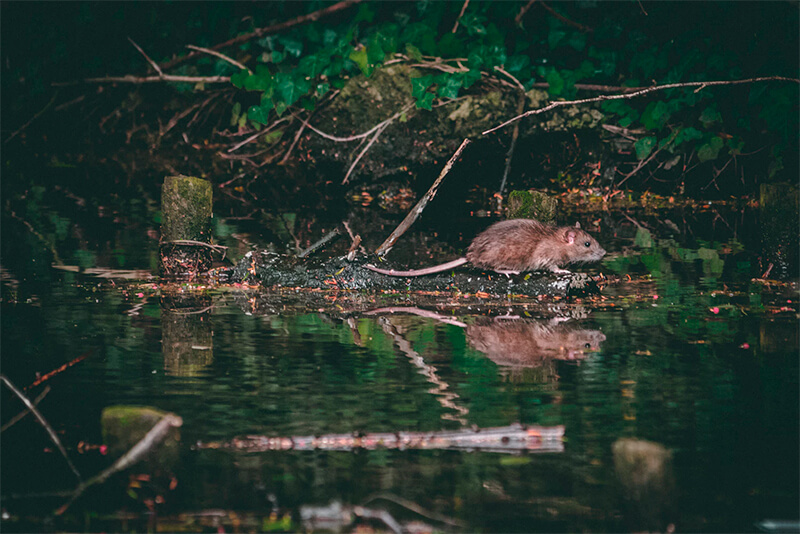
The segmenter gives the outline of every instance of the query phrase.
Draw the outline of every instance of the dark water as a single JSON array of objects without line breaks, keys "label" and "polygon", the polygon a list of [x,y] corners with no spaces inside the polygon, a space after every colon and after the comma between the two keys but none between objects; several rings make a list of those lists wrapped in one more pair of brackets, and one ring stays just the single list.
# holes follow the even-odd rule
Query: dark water
[{"label": "dark water", "polygon": [[[68,362],[80,361],[26,392],[32,399],[51,386],[39,406],[86,479],[112,463],[92,447],[103,443],[100,412],[112,405],[145,405],[176,413],[183,419],[179,457],[165,469],[142,464],[87,492],[59,519],[50,515],[67,497],[40,495],[73,489],[76,479],[39,425],[30,415],[2,433],[3,531],[116,530],[303,530],[302,514],[333,504],[388,511],[398,522],[421,521],[439,530],[503,532],[667,530],[716,532],[755,531],[763,520],[798,520],[798,298],[796,286],[756,284],[747,243],[683,238],[651,239],[634,229],[605,238],[611,256],[590,271],[622,275],[622,281],[605,286],[597,298],[522,307],[512,301],[484,316],[445,306],[440,312],[463,326],[409,313],[373,316],[351,310],[345,297],[321,298],[319,308],[297,307],[290,296],[271,297],[271,308],[251,306],[264,294],[219,288],[202,293],[190,307],[176,309],[174,299],[162,298],[156,285],[53,270],[35,237],[14,238],[4,226],[4,273],[2,309],[2,373],[20,388]],[[538,454],[437,450],[276,451],[253,453],[197,448],[197,443],[224,442],[241,435],[288,436],[498,427],[516,423],[565,427],[564,451]],[[85,258],[85,267],[148,268],[155,249],[142,228],[131,233],[141,246],[119,266],[120,234],[86,250],[66,246],[65,264]],[[3,424],[23,408],[5,387],[1,395]],[[377,529],[389,530],[383,522],[361,519]],[[432,513],[462,522],[450,527]],[[406,500],[427,512],[418,515]],[[520,319],[496,318],[509,312]]]}]

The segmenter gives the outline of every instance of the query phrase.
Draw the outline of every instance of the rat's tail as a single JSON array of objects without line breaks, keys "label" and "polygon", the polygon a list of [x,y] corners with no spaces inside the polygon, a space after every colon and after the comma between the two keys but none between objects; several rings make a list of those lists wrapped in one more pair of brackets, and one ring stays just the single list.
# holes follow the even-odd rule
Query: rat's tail
[{"label": "rat's tail", "polygon": [[468,262],[467,258],[463,257],[447,263],[416,270],[402,271],[383,269],[378,268],[372,265],[366,264],[363,266],[370,270],[389,276],[404,276],[411,277],[420,276],[437,273],[460,266]]}]

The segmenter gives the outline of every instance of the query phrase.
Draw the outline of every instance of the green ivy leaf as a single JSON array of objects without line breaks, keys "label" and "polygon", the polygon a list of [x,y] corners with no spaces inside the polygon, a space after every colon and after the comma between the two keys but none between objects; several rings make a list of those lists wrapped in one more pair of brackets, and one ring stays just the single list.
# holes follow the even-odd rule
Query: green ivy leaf
[{"label": "green ivy leaf", "polygon": [[708,128],[712,125],[722,121],[721,115],[717,109],[713,106],[709,106],[703,110],[699,118],[704,127]]},{"label": "green ivy leaf", "polygon": [[432,103],[435,97],[434,93],[426,93],[416,100],[416,107],[421,109],[432,110]]},{"label": "green ivy leaf", "polygon": [[419,49],[415,46],[407,42],[405,46],[406,53],[412,60],[417,62],[422,61],[422,57],[423,55]]},{"label": "green ivy leaf", "polygon": [[420,77],[411,79],[412,91],[412,97],[419,99],[427,90],[433,82],[433,76],[431,75]]},{"label": "green ivy leaf", "polygon": [[684,143],[696,140],[702,138],[703,134],[698,130],[692,127],[687,127],[681,129],[677,134],[675,138],[675,143],[674,143],[676,147]]},{"label": "green ivy leaf", "polygon": [[713,160],[717,158],[720,150],[724,144],[723,140],[719,136],[714,136],[709,141],[698,148],[697,153],[698,159],[702,162]]},{"label": "green ivy leaf", "polygon": [[275,130],[264,135],[264,140],[267,144],[271,144],[277,141],[281,138],[283,134],[283,130]]},{"label": "green ivy leaf", "polygon": [[662,128],[669,118],[670,115],[667,104],[662,101],[655,102],[651,102],[646,108],[641,117],[641,122],[647,130],[657,130]]},{"label": "green ivy leaf", "polygon": [[275,103],[275,110],[278,116],[280,116],[285,112],[288,107],[288,105],[283,101],[278,101],[276,102]]},{"label": "green ivy leaf", "polygon": [[310,78],[316,78],[330,65],[331,61],[330,55],[322,52],[316,54],[312,54],[305,57],[299,62],[297,69]]},{"label": "green ivy leaf", "polygon": [[459,76],[447,75],[445,82],[439,85],[437,93],[440,97],[449,98],[456,98],[462,85],[462,80]]},{"label": "green ivy leaf", "polygon": [[468,72],[462,73],[462,85],[466,90],[476,82],[480,80],[482,76],[480,69],[470,69]]},{"label": "green ivy leaf", "polygon": [[232,84],[235,87],[240,89],[243,88],[246,80],[249,76],[249,72],[243,69],[238,72],[231,75],[230,80]]},{"label": "green ivy leaf", "polygon": [[251,106],[248,110],[247,115],[249,119],[264,125],[268,124],[269,120],[269,114],[270,108],[263,106]]},{"label": "green ivy leaf", "polygon": [[657,144],[657,138],[654,136],[649,136],[641,139],[634,143],[636,154],[638,160],[643,160],[648,157]]},{"label": "green ivy leaf", "polygon": [[585,48],[586,42],[586,35],[581,32],[577,31],[572,33],[567,42],[568,42],[569,46],[576,50],[580,52]]},{"label": "green ivy leaf", "polygon": [[549,85],[549,93],[553,96],[557,96],[561,94],[564,89],[565,83],[564,79],[561,75],[557,70],[553,69],[546,76],[546,80]]},{"label": "green ivy leaf", "polygon": [[462,38],[455,34],[447,32],[440,40],[437,47],[439,55],[443,57],[460,57],[464,50],[465,44]]},{"label": "green ivy leaf", "polygon": [[353,61],[357,65],[361,71],[365,76],[369,76],[371,74],[371,70],[369,66],[368,56],[366,48],[361,47],[359,48],[355,48],[351,51],[349,55],[349,59]]},{"label": "green ivy leaf", "polygon": [[566,32],[562,30],[558,29],[551,29],[548,35],[548,44],[550,49],[552,50],[556,48],[566,36]]},{"label": "green ivy leaf", "polygon": [[309,91],[310,87],[310,82],[303,77],[301,73],[278,73],[275,78],[275,97],[286,102],[287,106],[294,104],[298,99]]},{"label": "green ivy leaf", "polygon": [[238,101],[233,106],[231,115],[230,126],[236,125],[239,121],[241,114],[241,105]]},{"label": "green ivy leaf", "polygon": [[530,58],[526,55],[516,55],[509,57],[505,65],[505,70],[510,73],[514,74],[520,72],[524,68],[528,66],[530,62]]},{"label": "green ivy leaf", "polygon": [[316,85],[316,91],[317,95],[321,97],[329,91],[331,86],[329,83],[321,83]]}]

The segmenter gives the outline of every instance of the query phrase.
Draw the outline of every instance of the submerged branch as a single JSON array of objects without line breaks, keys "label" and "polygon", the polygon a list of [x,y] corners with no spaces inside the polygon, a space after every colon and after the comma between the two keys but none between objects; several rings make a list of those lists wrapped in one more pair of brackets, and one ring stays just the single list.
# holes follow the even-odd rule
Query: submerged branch
[{"label": "submerged branch", "polygon": [[91,486],[102,483],[114,474],[131,466],[140,460],[166,437],[172,427],[181,427],[182,419],[178,416],[171,414],[166,414],[151,429],[146,435],[112,465],[91,479],[78,485],[69,500],[56,511],[56,515],[62,515],[76,499]]},{"label": "submerged branch", "polygon": [[43,426],[51,440],[56,446],[61,453],[68,465],[79,481],[81,481],[82,477],[67,455],[66,451],[53,429],[39,411],[28,398],[7,379],[4,375],[0,375],[0,379],[26,406],[34,415],[39,423]]}]

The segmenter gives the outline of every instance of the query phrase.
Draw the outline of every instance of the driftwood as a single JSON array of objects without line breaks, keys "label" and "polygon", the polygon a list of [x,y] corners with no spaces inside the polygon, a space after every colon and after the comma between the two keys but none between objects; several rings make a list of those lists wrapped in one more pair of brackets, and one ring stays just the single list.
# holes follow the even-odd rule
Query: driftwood
[{"label": "driftwood", "polygon": [[226,449],[250,452],[263,452],[277,450],[326,450],[349,451],[355,449],[419,449],[423,450],[440,449],[475,450],[510,453],[529,452],[563,452],[564,426],[544,427],[513,424],[508,426],[482,429],[468,429],[453,431],[425,432],[389,432],[360,434],[338,434],[315,436],[272,437],[256,435],[239,437],[223,443],[216,442],[198,443],[197,449]]}]

